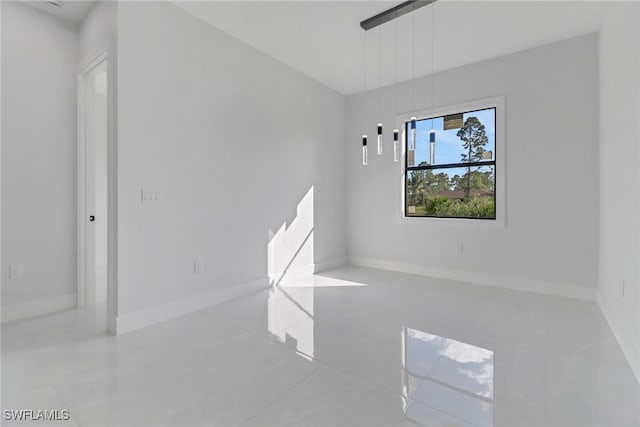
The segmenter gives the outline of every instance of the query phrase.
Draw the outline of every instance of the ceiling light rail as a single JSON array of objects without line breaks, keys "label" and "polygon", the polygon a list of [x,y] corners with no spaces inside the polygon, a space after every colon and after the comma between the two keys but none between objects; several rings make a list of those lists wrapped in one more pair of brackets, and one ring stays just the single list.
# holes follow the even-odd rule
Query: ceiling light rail
[{"label": "ceiling light rail", "polygon": [[410,0],[404,2],[365,20],[360,22],[360,25],[363,30],[367,31],[392,20],[435,2],[437,0]]}]

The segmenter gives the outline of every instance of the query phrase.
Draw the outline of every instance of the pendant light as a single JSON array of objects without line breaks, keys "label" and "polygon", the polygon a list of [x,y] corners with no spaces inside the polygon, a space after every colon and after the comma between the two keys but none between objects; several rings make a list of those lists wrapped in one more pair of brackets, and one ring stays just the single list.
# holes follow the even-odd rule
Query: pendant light
[{"label": "pendant light", "polygon": [[363,135],[362,138],[362,164],[366,166],[368,163],[368,156],[367,139],[367,135]]},{"label": "pendant light", "polygon": [[[364,30],[363,67],[363,93],[367,92],[367,40],[366,35],[367,31],[399,17],[435,2],[437,0],[408,0],[372,17],[360,22],[360,27]],[[412,83],[411,87],[412,107],[415,111],[415,42],[416,36],[415,13],[412,17]],[[378,84],[379,96],[379,114],[382,115],[382,93],[381,89],[382,75],[382,32],[380,29],[379,38],[379,80]],[[417,117],[410,117],[410,131],[408,149],[415,151],[417,138],[416,129]],[[399,140],[399,129],[393,129],[393,162],[399,162],[401,152]],[[398,56],[398,24],[396,20],[395,59],[395,74],[394,78],[395,92],[395,110],[397,113],[397,78]],[[377,154],[382,156],[383,146],[383,123],[377,123]],[[365,133],[362,137],[362,159],[363,165],[368,165],[367,135]],[[431,151],[435,156],[435,132],[432,128],[430,135]],[[367,111],[368,107],[367,99],[365,95],[364,100],[364,123],[367,123],[368,117]],[[433,54],[433,36],[432,38],[432,56]],[[433,31],[433,14],[432,16],[432,33]],[[432,105],[433,103],[433,90],[432,92]],[[432,62],[432,73],[433,71],[433,60]]]},{"label": "pendant light", "polygon": [[[367,88],[367,32],[365,31],[363,35],[363,94],[366,94]],[[362,165],[364,166],[368,165],[368,158],[367,135],[363,133],[362,138]],[[368,118],[367,109],[367,98],[368,97],[364,96],[363,122],[365,125],[365,130]]]},{"label": "pendant light", "polygon": [[431,165],[435,164],[435,152],[436,132],[433,125],[434,123],[434,115],[433,111],[435,102],[435,73],[434,75],[435,69],[434,65],[435,59],[435,54],[434,50],[435,46],[435,31],[434,27],[435,3],[431,8],[431,74],[430,78],[431,82],[431,108],[430,113],[431,119],[430,142],[430,163]]},{"label": "pendant light", "polygon": [[[430,129],[430,163],[431,165],[435,164],[435,142],[436,132],[434,129]],[[432,121],[433,123],[433,118]]]},{"label": "pendant light", "polygon": [[410,139],[409,150],[411,150],[415,151],[416,147],[416,121],[417,121],[416,117],[411,117],[410,122]]},{"label": "pendant light", "polygon": [[[378,114],[382,116],[382,92],[381,88],[382,58],[382,27],[380,27],[378,33],[379,38],[378,43],[378,60],[379,64],[378,71],[378,90],[379,94],[378,105]],[[377,154],[382,156],[383,144],[383,124],[378,122],[377,129]]]},{"label": "pendant light", "polygon": [[[411,86],[412,106],[412,110],[415,111],[415,64],[416,60],[415,43],[416,36],[415,27],[415,12],[412,16],[412,82]],[[416,141],[417,137],[416,132],[416,117],[411,117],[410,121],[411,121],[410,149],[416,151]]]},{"label": "pendant light", "polygon": [[398,162],[400,157],[399,142],[399,130],[394,128],[393,132],[394,150],[394,162]]},{"label": "pendant light", "polygon": [[[395,96],[394,107],[394,113],[397,114],[398,109],[397,100],[398,96],[397,81],[398,59],[398,22],[396,19],[395,26],[395,57],[394,66],[395,64],[394,73],[394,92]],[[398,162],[400,157],[399,134],[399,130],[394,128],[393,133],[393,161]]]}]

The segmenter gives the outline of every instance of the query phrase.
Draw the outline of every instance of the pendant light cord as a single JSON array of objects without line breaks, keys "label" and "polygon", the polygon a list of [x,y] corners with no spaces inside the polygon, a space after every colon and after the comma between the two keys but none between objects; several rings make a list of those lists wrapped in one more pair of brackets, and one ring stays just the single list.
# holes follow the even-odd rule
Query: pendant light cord
[{"label": "pendant light cord", "polygon": [[415,68],[416,68],[415,64],[416,60],[415,55],[416,54],[415,49],[415,40],[416,36],[415,25],[415,11],[412,15],[412,72],[412,110],[415,111]]},{"label": "pendant light cord", "polygon": [[379,117],[381,122],[382,120],[382,83],[382,25],[379,29],[379,64],[378,75],[379,79],[378,83],[379,99]]},{"label": "pendant light cord", "polygon": [[368,118],[368,106],[366,93],[367,89],[367,35],[367,31],[364,31],[363,40],[363,87],[364,103],[365,105],[363,115],[364,113],[364,117],[365,135],[366,133],[366,125]]},{"label": "pendant light cord", "polygon": [[435,64],[435,29],[434,25],[435,21],[435,4],[431,4],[431,30],[432,34],[431,41],[431,56],[432,54],[431,63],[431,106],[432,126],[433,130],[433,110],[435,106]]},{"label": "pendant light cord", "polygon": [[398,81],[398,26],[398,22],[396,19],[395,26],[395,58],[394,65],[395,63],[394,76],[394,114],[398,115],[398,87],[397,89]]}]

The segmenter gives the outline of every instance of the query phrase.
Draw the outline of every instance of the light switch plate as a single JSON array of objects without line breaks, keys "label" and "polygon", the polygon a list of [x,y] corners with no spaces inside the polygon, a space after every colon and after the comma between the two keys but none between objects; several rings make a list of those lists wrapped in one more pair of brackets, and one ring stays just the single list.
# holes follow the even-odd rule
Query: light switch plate
[{"label": "light switch plate", "polygon": [[164,196],[162,191],[149,191],[142,189],[141,192],[141,203],[150,202],[160,202],[164,200]]}]

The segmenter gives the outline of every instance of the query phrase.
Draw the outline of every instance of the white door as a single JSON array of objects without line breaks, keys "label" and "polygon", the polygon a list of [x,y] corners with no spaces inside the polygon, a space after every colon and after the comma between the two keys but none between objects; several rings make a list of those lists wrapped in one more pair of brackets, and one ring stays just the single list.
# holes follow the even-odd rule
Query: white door
[{"label": "white door", "polygon": [[84,189],[79,190],[84,193],[84,204],[83,215],[84,243],[84,285],[80,282],[79,297],[79,306],[90,305],[106,305],[107,295],[107,64],[106,60],[102,60],[84,73],[84,92],[83,96],[84,112],[81,116],[81,130],[84,136],[84,167]]}]

